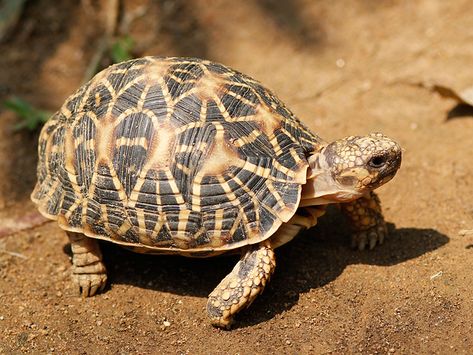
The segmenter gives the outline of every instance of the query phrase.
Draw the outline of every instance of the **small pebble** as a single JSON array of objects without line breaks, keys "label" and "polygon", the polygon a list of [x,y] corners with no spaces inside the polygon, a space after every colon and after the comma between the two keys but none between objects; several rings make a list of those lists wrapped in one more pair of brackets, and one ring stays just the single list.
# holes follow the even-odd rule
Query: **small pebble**
[{"label": "small pebble", "polygon": [[337,59],[335,63],[338,68],[342,68],[345,67],[346,63],[344,59],[340,58],[338,59]]},{"label": "small pebble", "polygon": [[163,325],[166,327],[168,327],[172,324],[168,321],[166,319],[163,323]]}]

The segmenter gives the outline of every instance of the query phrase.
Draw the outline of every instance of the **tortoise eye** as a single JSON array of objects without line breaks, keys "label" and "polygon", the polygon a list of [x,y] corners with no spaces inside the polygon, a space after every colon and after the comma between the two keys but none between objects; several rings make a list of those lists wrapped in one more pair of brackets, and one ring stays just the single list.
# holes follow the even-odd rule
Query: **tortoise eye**
[{"label": "tortoise eye", "polygon": [[379,168],[383,167],[386,163],[386,157],[382,156],[375,156],[369,160],[368,165],[373,168]]}]

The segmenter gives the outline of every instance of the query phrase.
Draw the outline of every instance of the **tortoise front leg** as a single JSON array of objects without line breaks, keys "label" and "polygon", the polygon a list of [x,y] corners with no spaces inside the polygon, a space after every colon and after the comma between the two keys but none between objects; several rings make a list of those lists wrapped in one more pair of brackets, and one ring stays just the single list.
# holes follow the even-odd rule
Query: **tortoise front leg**
[{"label": "tortoise front leg", "polygon": [[373,191],[367,196],[348,203],[341,204],[342,210],[348,218],[354,231],[351,242],[352,248],[357,248],[362,251],[368,245],[370,250],[374,248],[376,244],[382,244],[387,234],[387,227],[383,217],[379,198]]},{"label": "tortoise front leg", "polygon": [[233,316],[242,309],[248,307],[263,290],[266,284],[274,271],[276,263],[274,253],[268,240],[261,243],[247,248],[241,258],[231,272],[220,283],[209,296],[207,304],[207,311],[213,325],[218,327],[229,328],[231,324]]},{"label": "tortoise front leg", "polygon": [[67,232],[71,245],[71,249],[73,254],[72,261],[72,277],[75,284],[79,287],[79,291],[83,297],[93,296],[98,290],[102,291],[106,284],[107,278],[105,266],[102,261],[102,256],[98,242],[96,239],[89,238],[80,233]]}]

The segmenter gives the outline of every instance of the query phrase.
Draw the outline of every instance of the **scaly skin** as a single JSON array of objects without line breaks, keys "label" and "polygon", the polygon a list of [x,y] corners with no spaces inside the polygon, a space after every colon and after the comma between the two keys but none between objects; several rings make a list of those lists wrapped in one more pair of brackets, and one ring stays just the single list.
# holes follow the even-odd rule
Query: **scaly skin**
[{"label": "scaly skin", "polygon": [[96,239],[89,238],[80,233],[67,232],[71,244],[71,248],[73,255],[72,264],[72,275],[74,283],[78,286],[80,294],[85,298],[86,297],[93,296],[98,290],[102,291],[105,287],[107,279],[105,264],[102,261],[102,256],[98,242]]},{"label": "scaly skin", "polygon": [[209,296],[207,304],[207,312],[214,326],[225,328],[230,328],[232,321],[234,315],[244,308],[248,307],[258,295],[262,293],[266,284],[274,271],[276,265],[274,253],[268,240],[261,243],[247,248],[240,260],[230,273],[225,277]]},{"label": "scaly skin", "polygon": [[387,227],[383,217],[379,197],[372,191],[368,196],[360,198],[352,202],[341,204],[341,209],[348,218],[351,226],[354,232],[352,236],[351,244],[352,248],[357,248],[360,250],[364,250],[367,245],[371,251],[377,244],[382,244],[387,234]]}]

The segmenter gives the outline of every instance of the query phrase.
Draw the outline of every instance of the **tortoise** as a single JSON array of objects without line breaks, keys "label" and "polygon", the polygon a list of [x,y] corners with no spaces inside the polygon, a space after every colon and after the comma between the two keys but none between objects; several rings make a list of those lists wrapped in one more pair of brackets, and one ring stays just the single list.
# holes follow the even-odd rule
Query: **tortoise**
[{"label": "tortoise", "polygon": [[229,252],[241,252],[241,258],[233,269],[208,296],[207,312],[213,325],[228,328],[235,314],[249,305],[263,290],[276,267],[274,249],[290,241],[302,230],[314,226],[328,204],[340,203],[354,230],[352,244],[360,249],[382,243],[387,232],[378,197],[371,191],[393,178],[401,164],[401,148],[396,142],[380,133],[348,137],[328,143],[312,132],[270,91],[252,78],[218,63],[194,58],[144,57],[113,65],[102,71],[67,99],[61,109],[50,118],[41,131],[39,145],[38,180],[31,197],[43,215],[57,222],[66,232],[71,242],[73,279],[84,298],[104,289],[107,277],[98,241],[100,239],[119,244],[138,252],[161,254],[177,254],[190,257],[210,257]]}]

